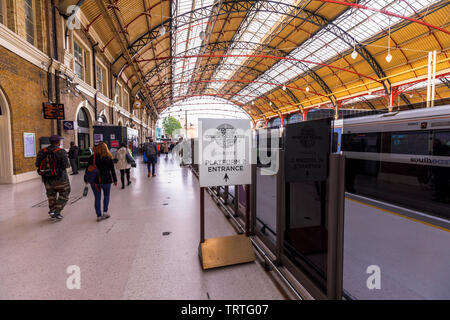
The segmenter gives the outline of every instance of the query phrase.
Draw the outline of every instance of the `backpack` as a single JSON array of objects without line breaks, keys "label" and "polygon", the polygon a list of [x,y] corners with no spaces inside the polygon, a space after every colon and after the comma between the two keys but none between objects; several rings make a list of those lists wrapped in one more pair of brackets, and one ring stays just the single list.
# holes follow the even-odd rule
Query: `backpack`
[{"label": "backpack", "polygon": [[43,149],[44,155],[44,156],[41,161],[38,170],[38,174],[44,178],[56,178],[61,177],[63,171],[59,168],[58,163],[58,159],[56,155],[56,153],[59,151],[63,149],[59,148],[58,148],[52,151],[51,151],[46,148]]},{"label": "backpack", "polygon": [[153,143],[148,143],[146,147],[146,152],[147,156],[151,156],[156,155],[156,153]]}]

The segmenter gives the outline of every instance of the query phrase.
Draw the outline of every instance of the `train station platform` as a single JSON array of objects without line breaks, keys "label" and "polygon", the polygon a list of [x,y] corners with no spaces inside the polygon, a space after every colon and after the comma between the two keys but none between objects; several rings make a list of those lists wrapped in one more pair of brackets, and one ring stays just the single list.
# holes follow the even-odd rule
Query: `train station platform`
[{"label": "train station platform", "polygon": [[[49,219],[45,189],[40,180],[34,180],[14,185],[0,185],[0,196],[5,201],[0,201],[0,255],[2,259],[0,266],[0,299],[184,299],[195,300],[220,299],[235,300],[258,299],[289,299],[291,294],[276,280],[276,274],[266,271],[260,261],[204,271],[201,267],[198,254],[199,236],[199,193],[198,180],[188,168],[183,168],[174,160],[160,157],[157,167],[157,177],[147,178],[146,166],[140,161],[137,168],[132,170],[132,184],[123,190],[120,186],[112,187],[110,209],[111,219],[96,222],[93,193],[90,189],[87,198],[82,197],[84,185],[82,172],[78,175],[70,176],[72,191],[61,222],[53,222]],[[205,197],[206,237],[218,237],[236,234],[235,230],[219,210],[210,197]],[[69,275],[67,271],[69,266],[80,267],[81,290],[68,290],[66,283]]]}]

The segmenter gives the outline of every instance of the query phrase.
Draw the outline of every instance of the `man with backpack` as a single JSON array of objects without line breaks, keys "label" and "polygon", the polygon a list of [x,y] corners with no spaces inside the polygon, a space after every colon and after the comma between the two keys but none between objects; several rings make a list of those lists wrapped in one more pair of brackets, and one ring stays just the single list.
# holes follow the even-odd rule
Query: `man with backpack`
[{"label": "man with backpack", "polygon": [[[152,176],[154,177],[156,176],[155,171],[155,169],[157,161],[157,146],[154,142],[152,138],[150,138],[149,142],[145,143],[144,149],[145,155],[147,159],[148,176],[149,178],[152,171]],[[151,166],[152,168],[151,172],[150,170]]]},{"label": "man with backpack", "polygon": [[50,138],[51,145],[39,151],[35,163],[38,173],[41,177],[46,189],[49,206],[49,216],[55,221],[59,221],[63,219],[61,213],[69,198],[70,190],[71,192],[70,184],[66,169],[70,167],[69,159],[65,150],[59,147],[60,142],[63,138],[57,135],[52,135]]}]

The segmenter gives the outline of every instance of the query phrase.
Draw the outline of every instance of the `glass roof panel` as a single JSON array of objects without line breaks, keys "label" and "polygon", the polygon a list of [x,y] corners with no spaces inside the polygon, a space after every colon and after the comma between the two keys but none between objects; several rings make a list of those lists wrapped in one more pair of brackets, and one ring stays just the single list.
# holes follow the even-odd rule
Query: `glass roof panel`
[{"label": "glass roof panel", "polygon": [[[352,9],[337,18],[333,23],[345,31],[359,43],[362,43],[372,37],[381,32],[387,32],[389,27],[401,21],[401,18],[387,16],[381,13],[359,9]],[[350,48],[350,44],[337,37],[331,32],[322,29],[314,36],[306,41],[300,46],[292,51],[288,56],[297,59],[323,63],[338,56]],[[406,1],[402,0],[362,0],[360,4],[371,8],[387,10],[405,16],[410,16],[432,4],[440,0],[410,0]],[[272,77],[279,78],[281,73],[278,70],[282,70],[284,78],[289,77],[289,81],[297,77],[305,74],[301,68],[292,68],[285,72],[286,67],[293,63],[287,60],[280,60],[265,72]],[[247,90],[251,91],[257,88],[265,95],[268,91],[257,83],[253,83],[242,90]],[[304,64],[310,68],[315,68],[315,64]],[[260,76],[256,81],[262,77]]]},{"label": "glass roof panel", "polygon": [[[192,21],[187,25],[182,26],[178,31],[178,27],[181,23],[180,16],[189,12],[189,11],[198,9],[203,6],[212,9],[213,0],[203,0],[199,1],[183,0],[177,0],[177,15],[174,19],[175,31],[172,38],[172,46],[175,56],[184,55],[188,50],[191,56],[199,53],[202,41],[199,36],[200,32],[204,30],[209,18],[206,15],[205,18],[194,21]],[[191,72],[185,72],[195,67],[197,58],[189,58],[187,59],[175,59],[172,72],[173,72],[173,78],[180,82],[185,82],[182,84],[175,84],[172,91],[173,97],[186,95],[189,87],[189,83]]]},{"label": "glass roof panel", "polygon": [[[282,17],[282,13],[272,13],[261,11],[257,11],[259,7],[257,4],[246,14],[246,19],[251,19],[249,24],[240,30],[239,33],[234,36],[234,41],[253,43],[260,43],[266,36],[272,28],[274,26],[279,22]],[[227,57],[222,60],[222,64],[226,65],[231,64],[236,65],[231,68],[227,67],[219,67],[213,75],[212,79],[230,79],[234,73],[238,69],[238,65],[242,65],[247,58],[245,57]],[[244,54],[249,55],[254,53],[254,50],[249,49],[244,53],[232,44],[227,51],[226,55],[235,55]],[[209,87],[218,90],[225,84],[222,82],[214,82],[216,83],[211,83]],[[281,3],[288,4],[293,4],[296,0],[282,0]],[[227,68],[226,72],[222,69]]]}]

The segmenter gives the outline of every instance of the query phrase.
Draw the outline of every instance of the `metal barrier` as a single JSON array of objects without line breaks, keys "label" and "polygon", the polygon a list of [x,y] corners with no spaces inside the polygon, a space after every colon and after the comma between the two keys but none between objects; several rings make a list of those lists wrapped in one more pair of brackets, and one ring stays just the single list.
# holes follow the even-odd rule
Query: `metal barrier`
[{"label": "metal barrier", "polygon": [[[284,237],[286,233],[286,186],[283,167],[284,151],[279,150],[281,168],[274,176],[275,184],[275,211],[273,217],[259,215],[258,202],[268,198],[268,193],[258,189],[258,179],[261,179],[260,169],[253,165],[252,184],[252,191],[249,198],[250,208],[251,234],[264,244],[275,258],[271,260],[266,252],[261,253],[276,270],[280,275],[282,266],[301,283],[315,299],[342,299],[343,295],[347,299],[352,299],[351,296],[342,292],[342,240],[344,191],[343,170],[344,159],[342,155],[330,155],[330,173],[328,191],[327,225],[328,237],[327,247],[328,249],[326,273],[312,263],[294,247],[288,243]],[[245,210],[246,200],[243,204],[239,200],[239,188],[234,187],[210,187],[208,192],[235,227],[238,232],[242,233],[245,217]],[[326,282],[325,287],[319,287],[310,274],[293,262],[293,259],[289,252],[303,259],[308,267],[324,278]],[[273,222],[269,222],[267,218],[275,218],[276,224],[274,228]],[[299,291],[293,289],[299,297]],[[294,286],[291,282],[288,286]],[[286,275],[281,276],[286,279]]]}]

